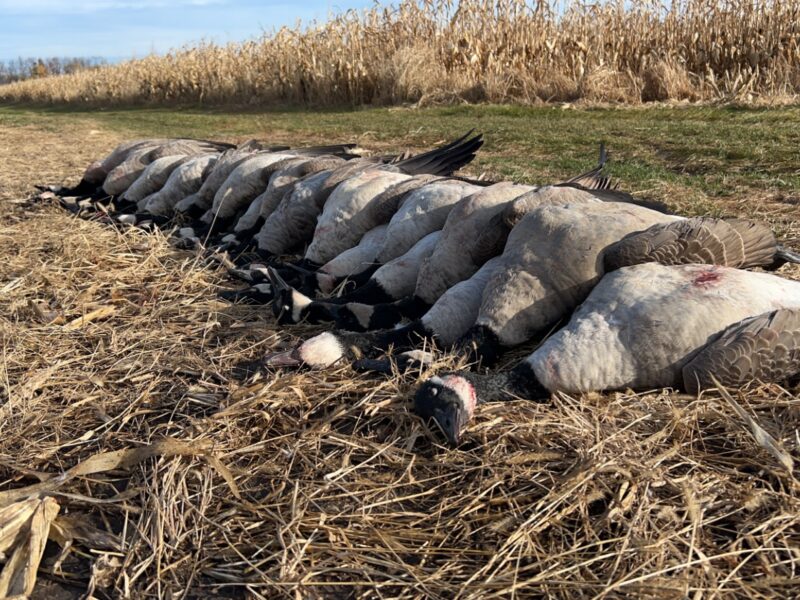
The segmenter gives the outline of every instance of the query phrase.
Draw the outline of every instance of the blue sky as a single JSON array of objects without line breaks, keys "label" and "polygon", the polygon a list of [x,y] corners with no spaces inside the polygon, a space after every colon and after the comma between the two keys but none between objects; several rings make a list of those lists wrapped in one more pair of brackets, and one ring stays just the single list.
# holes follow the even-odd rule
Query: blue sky
[{"label": "blue sky", "polygon": [[284,25],[293,25],[300,19],[306,22],[312,19],[324,20],[329,13],[371,6],[372,0],[267,0],[263,1],[249,0],[0,0],[0,60],[24,57],[76,56],[81,57],[108,57],[122,59],[165,51],[202,39],[223,43],[248,39]]}]

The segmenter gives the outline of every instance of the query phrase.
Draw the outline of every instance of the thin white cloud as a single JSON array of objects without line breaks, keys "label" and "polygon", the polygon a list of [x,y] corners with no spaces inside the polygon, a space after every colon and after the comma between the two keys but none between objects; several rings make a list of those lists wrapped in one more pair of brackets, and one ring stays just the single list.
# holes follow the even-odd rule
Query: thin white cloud
[{"label": "thin white cloud", "polygon": [[91,13],[114,10],[138,10],[164,8],[176,8],[181,6],[196,7],[224,4],[227,0],[23,0],[0,0],[0,14],[17,14],[64,13]]}]

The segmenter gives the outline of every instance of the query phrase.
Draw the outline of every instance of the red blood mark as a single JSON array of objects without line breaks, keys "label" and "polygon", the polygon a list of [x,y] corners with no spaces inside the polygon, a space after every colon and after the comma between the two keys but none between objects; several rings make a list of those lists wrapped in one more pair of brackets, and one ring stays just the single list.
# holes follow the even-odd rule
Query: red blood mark
[{"label": "red blood mark", "polygon": [[721,280],[721,274],[716,270],[706,270],[697,275],[692,283],[696,286],[709,286]]}]

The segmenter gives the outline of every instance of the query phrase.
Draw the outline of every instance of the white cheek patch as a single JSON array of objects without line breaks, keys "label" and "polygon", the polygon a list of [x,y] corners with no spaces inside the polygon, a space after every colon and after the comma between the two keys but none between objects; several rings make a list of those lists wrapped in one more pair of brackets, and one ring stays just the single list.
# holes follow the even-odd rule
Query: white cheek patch
[{"label": "white cheek patch", "polygon": [[332,292],[335,286],[335,278],[329,274],[321,273],[317,273],[316,277],[318,286],[321,292],[328,294]]},{"label": "white cheek patch", "polygon": [[266,267],[257,266],[255,267],[251,266],[249,269],[250,273],[257,273],[263,276],[264,278],[269,279],[269,272]]},{"label": "white cheek patch", "polygon": [[237,238],[235,234],[228,234],[223,237],[222,240],[223,243],[236,242]]},{"label": "white cheek patch", "polygon": [[295,290],[292,290],[291,297],[292,320],[296,323],[300,322],[302,315],[302,310],[313,302],[306,296]]},{"label": "white cheek patch", "polygon": [[136,225],[136,216],[132,214],[122,214],[117,217],[117,221],[124,224],[132,225]]},{"label": "white cheek patch", "polygon": [[253,286],[257,291],[265,294],[269,294],[272,292],[271,285],[266,283],[261,283],[263,284],[257,284]]},{"label": "white cheek patch", "polygon": [[302,361],[306,364],[313,367],[327,367],[332,365],[344,357],[344,352],[341,344],[334,334],[326,332],[304,342],[299,349],[299,354]]},{"label": "white cheek patch", "polygon": [[178,237],[183,238],[194,238],[196,237],[194,229],[190,227],[180,228],[178,232]]},{"label": "white cheek patch", "polygon": [[477,401],[476,393],[474,387],[464,378],[457,375],[447,375],[438,379],[441,386],[447,387],[457,395],[470,417],[474,414]]},{"label": "white cheek patch", "polygon": [[356,318],[360,326],[365,329],[369,329],[370,320],[375,308],[371,305],[356,303],[352,303],[347,305],[347,307]]}]

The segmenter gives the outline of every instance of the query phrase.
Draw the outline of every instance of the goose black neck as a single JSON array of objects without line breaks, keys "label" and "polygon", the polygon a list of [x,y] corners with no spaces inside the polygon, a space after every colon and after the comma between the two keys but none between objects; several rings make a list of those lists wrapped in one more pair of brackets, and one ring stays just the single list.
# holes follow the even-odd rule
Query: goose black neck
[{"label": "goose black neck", "polygon": [[418,344],[422,340],[431,338],[433,334],[420,321],[416,321],[400,328],[373,332],[366,334],[350,334],[354,340],[357,340],[356,344],[362,352],[364,356],[373,358],[382,354],[390,347],[394,347],[395,351],[402,351]]},{"label": "goose black neck", "polygon": [[358,302],[368,304],[375,304],[392,302],[397,299],[391,297],[375,279],[371,279],[357,289],[342,297],[347,302]]},{"label": "goose black neck", "polygon": [[465,371],[458,373],[473,385],[479,403],[495,401],[507,401],[519,398],[542,402],[549,399],[550,393],[539,381],[530,365],[524,361],[511,370],[484,374]]},{"label": "goose black neck", "polygon": [[484,366],[492,366],[504,350],[496,333],[484,325],[474,325],[459,342],[459,346],[463,352],[467,354],[470,362],[478,363]]}]

